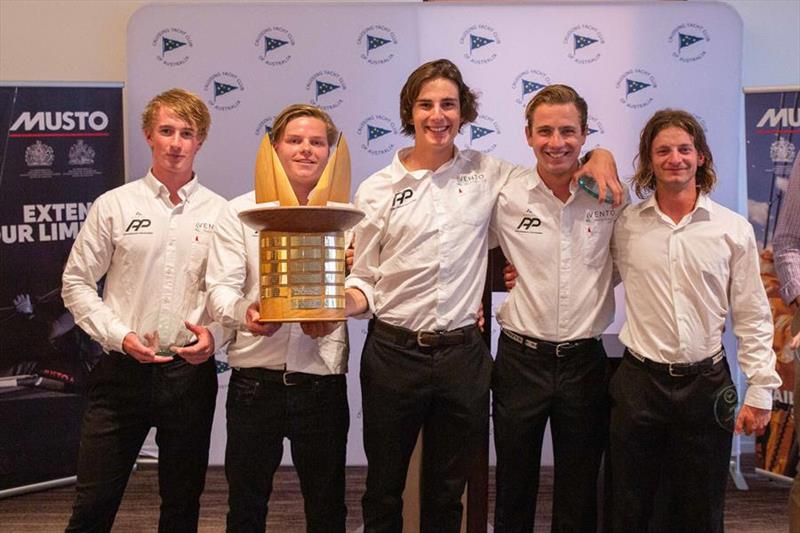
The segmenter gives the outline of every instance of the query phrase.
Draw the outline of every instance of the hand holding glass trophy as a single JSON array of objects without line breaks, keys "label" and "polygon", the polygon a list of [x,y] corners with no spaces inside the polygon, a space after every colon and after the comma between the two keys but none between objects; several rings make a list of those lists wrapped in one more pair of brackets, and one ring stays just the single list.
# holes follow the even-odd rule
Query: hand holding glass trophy
[{"label": "hand holding glass trophy", "polygon": [[176,355],[174,348],[183,347],[191,343],[194,339],[194,335],[185,325],[184,321],[185,317],[173,312],[165,310],[160,310],[147,315],[142,322],[138,335],[142,344],[152,349],[156,356],[172,357]]},{"label": "hand holding glass trophy", "polygon": [[345,320],[345,298],[344,291],[346,242],[343,232],[359,222],[364,216],[363,212],[347,205],[350,195],[350,157],[346,141],[341,135],[316,186],[310,194],[307,205],[300,205],[268,135],[264,136],[256,158],[255,173],[255,188],[257,207],[241,211],[238,216],[244,224],[259,231],[260,322],[316,322]]}]

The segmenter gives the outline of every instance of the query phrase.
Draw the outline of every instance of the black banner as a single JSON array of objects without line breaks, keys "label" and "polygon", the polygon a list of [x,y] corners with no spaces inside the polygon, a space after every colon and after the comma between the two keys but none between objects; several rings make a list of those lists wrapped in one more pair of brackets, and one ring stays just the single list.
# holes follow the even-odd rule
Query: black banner
[{"label": "black banner", "polygon": [[61,299],[61,275],[72,244],[95,197],[124,182],[122,98],[121,85],[96,87],[76,86],[0,86],[0,276],[0,437],[0,491],[74,475],[80,421],[88,373],[102,353],[98,345],[77,327]]}]

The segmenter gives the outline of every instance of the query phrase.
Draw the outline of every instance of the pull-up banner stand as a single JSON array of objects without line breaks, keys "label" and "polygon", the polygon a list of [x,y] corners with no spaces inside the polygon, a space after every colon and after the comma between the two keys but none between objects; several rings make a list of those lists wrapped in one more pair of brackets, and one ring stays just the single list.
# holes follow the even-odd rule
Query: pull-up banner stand
[{"label": "pull-up banner stand", "polygon": [[103,351],[79,329],[61,299],[61,276],[66,259],[92,202],[103,192],[124,182],[122,103],[122,84],[41,84],[7,83],[0,85],[0,267],[0,437],[0,497],[72,481],[75,473],[80,423],[85,400],[88,373]]}]

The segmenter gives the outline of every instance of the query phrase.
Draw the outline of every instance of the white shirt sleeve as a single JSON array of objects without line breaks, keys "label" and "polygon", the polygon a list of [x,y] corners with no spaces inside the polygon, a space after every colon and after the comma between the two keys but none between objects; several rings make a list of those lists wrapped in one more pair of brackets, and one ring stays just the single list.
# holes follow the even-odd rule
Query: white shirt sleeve
[{"label": "white shirt sleeve", "polygon": [[123,323],[111,308],[104,303],[97,290],[97,283],[106,273],[110,267],[115,248],[112,236],[115,222],[102,196],[92,206],[73,246],[63,274],[62,283],[62,297],[66,307],[72,314],[77,325],[86,332],[107,351],[123,351],[122,344],[125,336],[132,331],[131,327]]},{"label": "white shirt sleeve", "polygon": [[780,378],[775,370],[776,357],[772,348],[773,336],[773,326],[770,308],[760,276],[759,260],[753,229],[749,227],[745,229],[741,244],[735,245],[730,267],[730,296],[733,331],[738,341],[738,349],[737,353],[739,365],[748,382],[744,403],[753,407],[768,410],[772,408],[772,391],[782,384]]},{"label": "white shirt sleeve", "polygon": [[370,318],[375,312],[374,292],[379,276],[381,241],[385,221],[380,218],[374,208],[361,201],[357,192],[353,205],[365,212],[365,218],[353,229],[354,251],[354,262],[352,270],[346,280],[346,288],[356,288],[362,291],[367,300],[369,311],[357,316],[356,318]]},{"label": "white shirt sleeve", "polygon": [[228,203],[215,224],[215,232],[209,251],[206,279],[208,290],[207,308],[212,318],[226,328],[246,331],[245,320],[246,310],[252,302],[246,299],[243,291],[247,277],[247,259],[244,238],[244,227],[238,218],[236,208]]}]

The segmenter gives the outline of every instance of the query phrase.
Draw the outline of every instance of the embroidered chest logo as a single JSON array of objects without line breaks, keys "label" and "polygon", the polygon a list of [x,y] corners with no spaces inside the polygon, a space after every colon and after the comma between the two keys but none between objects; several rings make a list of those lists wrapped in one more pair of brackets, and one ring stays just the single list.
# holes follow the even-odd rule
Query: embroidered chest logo
[{"label": "embroidered chest logo", "polygon": [[536,216],[528,208],[525,213],[517,224],[516,227],[515,232],[522,233],[531,233],[540,234],[543,232],[538,229],[542,225],[542,220]]},{"label": "embroidered chest logo", "polygon": [[124,234],[151,234],[151,231],[146,231],[151,225],[151,220],[145,217],[139,212],[137,212],[134,217],[129,223],[125,230]]},{"label": "embroidered chest logo", "polygon": [[410,188],[406,188],[396,193],[393,198],[392,205],[391,209],[393,210],[404,206],[413,201],[413,195],[414,191]]}]

